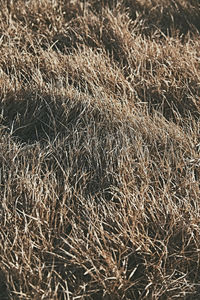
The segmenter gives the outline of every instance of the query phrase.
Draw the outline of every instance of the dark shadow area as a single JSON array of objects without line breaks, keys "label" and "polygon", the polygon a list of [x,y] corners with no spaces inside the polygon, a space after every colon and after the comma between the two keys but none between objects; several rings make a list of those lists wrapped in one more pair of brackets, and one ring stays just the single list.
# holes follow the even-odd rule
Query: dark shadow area
[{"label": "dark shadow area", "polygon": [[58,133],[60,133],[66,129],[61,124],[63,115],[63,111],[61,98],[55,101],[53,97],[49,94],[45,94],[34,91],[30,91],[21,89],[22,90],[15,94],[10,95],[1,105],[0,107],[3,112],[3,118],[2,125],[6,127],[11,132],[12,136],[17,138],[23,143],[31,144],[35,142],[43,142],[48,139],[51,140],[55,138]]},{"label": "dark shadow area", "polygon": [[9,300],[11,299],[8,287],[6,280],[6,277],[3,271],[0,268],[0,299],[3,300]]},{"label": "dark shadow area", "polygon": [[140,19],[144,21],[143,24],[143,29],[140,33],[147,35],[151,34],[158,29],[165,34],[171,36],[176,32],[181,36],[185,36],[188,32],[196,34],[200,32],[200,5],[198,0],[188,0],[185,7],[178,1],[157,1],[153,0],[149,6],[149,3],[141,4],[140,1],[134,0],[124,0],[122,3],[122,7],[125,7],[129,13],[131,19],[135,20],[137,14],[141,15]]}]

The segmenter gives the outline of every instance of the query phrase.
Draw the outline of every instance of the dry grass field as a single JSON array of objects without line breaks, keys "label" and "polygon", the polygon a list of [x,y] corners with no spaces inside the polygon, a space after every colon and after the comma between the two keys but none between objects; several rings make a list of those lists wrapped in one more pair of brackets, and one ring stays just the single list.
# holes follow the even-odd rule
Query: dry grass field
[{"label": "dry grass field", "polygon": [[198,0],[88,0],[83,1],[73,0],[0,0],[0,206],[0,299],[67,300],[84,299],[103,300],[200,300],[200,90],[200,4]]}]

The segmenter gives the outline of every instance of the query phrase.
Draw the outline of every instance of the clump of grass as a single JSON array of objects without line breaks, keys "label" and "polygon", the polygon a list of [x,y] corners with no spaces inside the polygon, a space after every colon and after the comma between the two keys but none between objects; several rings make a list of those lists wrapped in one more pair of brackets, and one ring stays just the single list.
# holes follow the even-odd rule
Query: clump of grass
[{"label": "clump of grass", "polygon": [[14,2],[2,0],[0,16],[1,51],[0,64],[0,223],[0,299],[199,299],[200,294],[199,267],[199,200],[200,196],[199,181],[199,111],[199,23],[200,9],[198,1],[56,1],[17,1],[18,6]]}]

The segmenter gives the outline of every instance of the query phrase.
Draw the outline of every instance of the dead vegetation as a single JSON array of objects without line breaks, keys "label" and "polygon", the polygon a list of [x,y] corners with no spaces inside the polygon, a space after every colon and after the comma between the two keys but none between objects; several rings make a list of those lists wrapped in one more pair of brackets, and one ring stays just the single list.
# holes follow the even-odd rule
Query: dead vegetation
[{"label": "dead vegetation", "polygon": [[43,0],[23,1],[1,0],[0,25],[0,223],[0,299],[67,299],[141,299],[152,300],[185,299],[199,299],[200,295],[200,218],[199,199],[200,157],[199,153],[200,133],[199,117],[200,109],[200,6],[197,0],[144,1],[140,0],[108,1],[66,1]]}]

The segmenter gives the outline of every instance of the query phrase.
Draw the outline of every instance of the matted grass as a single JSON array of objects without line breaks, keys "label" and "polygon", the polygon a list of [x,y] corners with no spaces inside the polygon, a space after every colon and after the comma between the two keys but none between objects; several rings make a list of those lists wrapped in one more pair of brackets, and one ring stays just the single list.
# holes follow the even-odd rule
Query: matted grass
[{"label": "matted grass", "polygon": [[183,299],[200,299],[200,209],[199,205],[200,193],[200,125],[199,121],[200,107],[200,6],[198,0],[112,1],[55,1],[51,0],[15,1],[1,0],[0,23],[0,239],[0,299],[43,299],[47,300],[70,299],[139,299],[154,300]]}]

